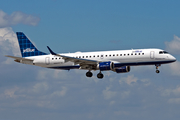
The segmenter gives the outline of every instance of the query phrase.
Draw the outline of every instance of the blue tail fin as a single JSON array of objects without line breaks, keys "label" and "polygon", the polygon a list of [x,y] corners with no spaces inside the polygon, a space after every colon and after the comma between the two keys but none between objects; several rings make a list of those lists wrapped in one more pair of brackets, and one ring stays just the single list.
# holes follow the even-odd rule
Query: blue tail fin
[{"label": "blue tail fin", "polygon": [[47,55],[47,54],[38,50],[32,43],[25,35],[23,32],[16,32],[18,40],[21,53],[22,57],[38,56],[41,55]]}]

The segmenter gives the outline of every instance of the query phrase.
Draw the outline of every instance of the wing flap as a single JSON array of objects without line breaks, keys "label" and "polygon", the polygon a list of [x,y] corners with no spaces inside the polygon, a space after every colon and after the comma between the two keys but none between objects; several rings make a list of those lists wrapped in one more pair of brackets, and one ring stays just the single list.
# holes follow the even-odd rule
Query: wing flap
[{"label": "wing flap", "polygon": [[79,58],[69,57],[71,56],[66,56],[58,54],[57,54],[54,52],[47,46],[47,47],[52,55],[58,56],[63,58],[64,60],[68,62],[69,61],[74,62],[76,64],[96,64],[100,62],[101,61],[92,60]]},{"label": "wing flap", "polygon": [[64,61],[71,61],[79,64],[80,63],[93,64],[97,64],[98,62],[98,61],[86,59],[76,58],[62,55],[59,55],[64,59],[66,60]]}]

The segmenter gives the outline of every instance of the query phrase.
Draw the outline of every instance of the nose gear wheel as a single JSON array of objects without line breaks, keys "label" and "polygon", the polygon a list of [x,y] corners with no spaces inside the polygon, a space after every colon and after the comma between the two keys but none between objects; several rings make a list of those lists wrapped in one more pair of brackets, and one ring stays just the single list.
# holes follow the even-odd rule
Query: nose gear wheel
[{"label": "nose gear wheel", "polygon": [[158,71],[159,66],[160,66],[162,65],[158,64],[154,66],[156,66],[156,73],[160,73],[159,69]]}]

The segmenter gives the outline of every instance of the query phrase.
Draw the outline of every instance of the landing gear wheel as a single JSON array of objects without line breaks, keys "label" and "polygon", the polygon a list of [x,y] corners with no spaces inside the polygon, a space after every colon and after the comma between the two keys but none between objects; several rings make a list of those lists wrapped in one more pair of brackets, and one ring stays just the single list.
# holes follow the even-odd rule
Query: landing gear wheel
[{"label": "landing gear wheel", "polygon": [[160,73],[160,71],[158,69],[160,65],[161,67],[161,64],[157,64],[155,65],[156,67],[156,73]]},{"label": "landing gear wheel", "polygon": [[87,78],[88,77],[92,77],[93,76],[92,71],[91,73],[90,71],[86,73]]},{"label": "landing gear wheel", "polygon": [[97,76],[97,78],[101,79],[105,76],[101,73],[98,73]]},{"label": "landing gear wheel", "polygon": [[160,71],[158,70],[156,70],[156,73],[160,73]]}]

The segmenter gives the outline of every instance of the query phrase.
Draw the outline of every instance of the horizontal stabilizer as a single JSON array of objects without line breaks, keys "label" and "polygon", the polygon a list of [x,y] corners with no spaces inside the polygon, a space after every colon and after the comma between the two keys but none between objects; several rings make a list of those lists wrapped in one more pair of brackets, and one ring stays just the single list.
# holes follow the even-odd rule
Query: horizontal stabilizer
[{"label": "horizontal stabilizer", "polygon": [[6,57],[9,57],[15,59],[16,62],[20,62],[21,60],[24,61],[32,61],[34,60],[30,59],[18,57],[6,55]]}]

